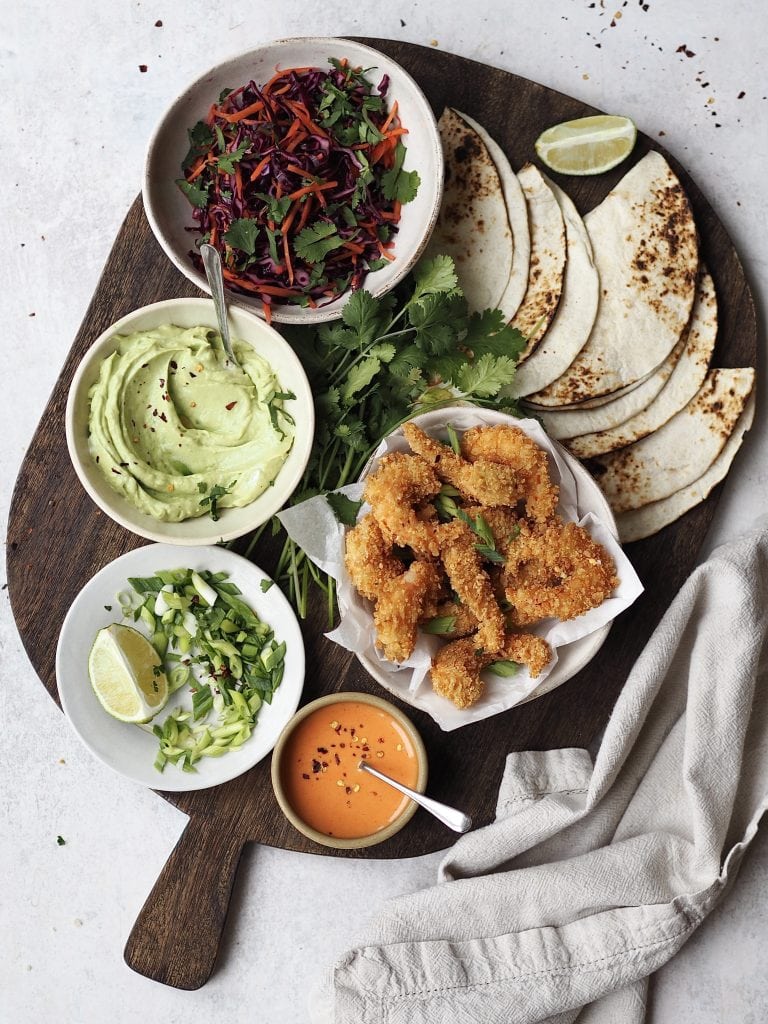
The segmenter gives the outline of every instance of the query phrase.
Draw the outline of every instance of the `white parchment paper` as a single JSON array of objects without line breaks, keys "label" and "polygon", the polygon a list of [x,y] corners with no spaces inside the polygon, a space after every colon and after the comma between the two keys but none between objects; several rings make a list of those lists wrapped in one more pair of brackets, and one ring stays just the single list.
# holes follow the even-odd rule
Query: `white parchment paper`
[{"label": "white parchment paper", "polygon": [[[319,568],[337,580],[340,625],[326,636],[357,655],[362,664],[385,688],[405,702],[426,711],[446,732],[511,708],[541,688],[548,676],[558,673],[557,685],[563,682],[600,647],[607,625],[641,595],[643,587],[617,539],[612,514],[602,493],[586,471],[555,442],[548,437],[537,420],[518,420],[504,413],[467,407],[450,407],[418,416],[412,421],[436,439],[447,440],[446,423],[461,433],[473,426],[512,425],[522,430],[548,453],[551,477],[560,487],[559,515],[565,520],[579,523],[612,555],[620,582],[614,594],[598,607],[571,621],[545,620],[529,630],[547,639],[554,657],[537,678],[533,680],[524,666],[510,679],[483,673],[486,687],[481,699],[469,709],[459,709],[432,690],[429,672],[432,656],[446,640],[420,633],[416,648],[409,660],[398,665],[387,661],[376,646],[371,603],[357,593],[344,567],[344,528],[336,519],[324,496],[315,497],[278,513],[287,532]],[[364,474],[374,470],[384,453],[410,450],[400,429],[380,444]],[[352,500],[360,500],[364,484],[358,481],[339,490]],[[567,646],[568,658],[558,665],[558,649]],[[360,519],[370,508],[362,505]]]}]

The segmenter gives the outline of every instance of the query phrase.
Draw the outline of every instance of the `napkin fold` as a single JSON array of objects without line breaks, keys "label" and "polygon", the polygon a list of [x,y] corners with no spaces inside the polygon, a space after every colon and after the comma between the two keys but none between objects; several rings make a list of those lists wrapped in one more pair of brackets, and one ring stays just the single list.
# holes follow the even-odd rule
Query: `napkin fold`
[{"label": "napkin fold", "polygon": [[475,1024],[572,1024],[635,1024],[644,1018],[646,978],[674,955],[728,890],[768,801],[768,520],[742,540],[719,548],[687,581],[654,633],[623,688],[603,736],[594,764],[586,750],[567,749],[509,754],[501,785],[495,823],[462,837],[442,861],[438,886],[391,901],[373,924],[365,944],[348,952],[330,969],[310,1008],[314,1024]]}]

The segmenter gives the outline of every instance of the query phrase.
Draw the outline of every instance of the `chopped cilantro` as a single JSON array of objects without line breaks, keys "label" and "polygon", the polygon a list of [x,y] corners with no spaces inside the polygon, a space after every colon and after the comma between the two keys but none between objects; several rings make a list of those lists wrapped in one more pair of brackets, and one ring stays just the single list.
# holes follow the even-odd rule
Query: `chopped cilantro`
[{"label": "chopped cilantro", "polygon": [[362,501],[354,501],[342,494],[333,492],[329,492],[326,496],[326,500],[339,523],[346,526],[355,526],[358,513],[362,505]]}]

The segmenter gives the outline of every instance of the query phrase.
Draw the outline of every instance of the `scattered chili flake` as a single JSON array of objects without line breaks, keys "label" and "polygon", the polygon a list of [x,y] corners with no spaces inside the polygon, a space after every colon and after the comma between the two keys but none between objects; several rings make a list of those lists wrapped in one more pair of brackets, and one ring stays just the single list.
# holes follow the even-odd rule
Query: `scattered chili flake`
[{"label": "scattered chili flake", "polygon": [[148,66],[144,64],[140,64],[142,65],[139,65],[139,71],[142,73],[146,73],[148,69]]},{"label": "scattered chili flake", "polygon": [[737,99],[743,99],[746,94],[744,90],[743,90],[738,94]]},{"label": "scattered chili flake", "polygon": [[317,747],[317,752],[321,754],[326,754],[328,753],[328,749],[324,747]]},{"label": "scattered chili flake", "polygon": [[312,771],[315,773],[319,773],[322,767],[320,762],[314,758],[312,761]]},{"label": "scattered chili flake", "polygon": [[159,28],[164,26],[162,20],[158,19],[155,23],[155,27]]},{"label": "scattered chili flake", "polygon": [[225,405],[225,407],[227,411],[231,411],[237,403],[237,401],[233,401]]},{"label": "scattered chili flake", "polygon": [[302,773],[302,777],[304,780],[308,780],[310,779],[310,775],[307,773]]}]

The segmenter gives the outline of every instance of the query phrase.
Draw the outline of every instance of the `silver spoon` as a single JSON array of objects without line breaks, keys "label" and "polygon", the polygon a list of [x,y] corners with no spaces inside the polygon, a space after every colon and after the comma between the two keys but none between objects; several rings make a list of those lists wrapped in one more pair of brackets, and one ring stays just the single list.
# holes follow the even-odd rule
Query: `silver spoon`
[{"label": "silver spoon", "polygon": [[205,243],[200,246],[200,251],[206,275],[211,292],[220,332],[227,357],[236,368],[238,365],[232,347],[229,331],[221,262],[220,254],[212,245]]},{"label": "silver spoon", "polygon": [[463,834],[472,828],[472,819],[461,811],[439,802],[403,785],[374,768],[365,760],[361,760],[358,764],[358,769],[368,773],[387,784],[408,797],[454,831]]}]

